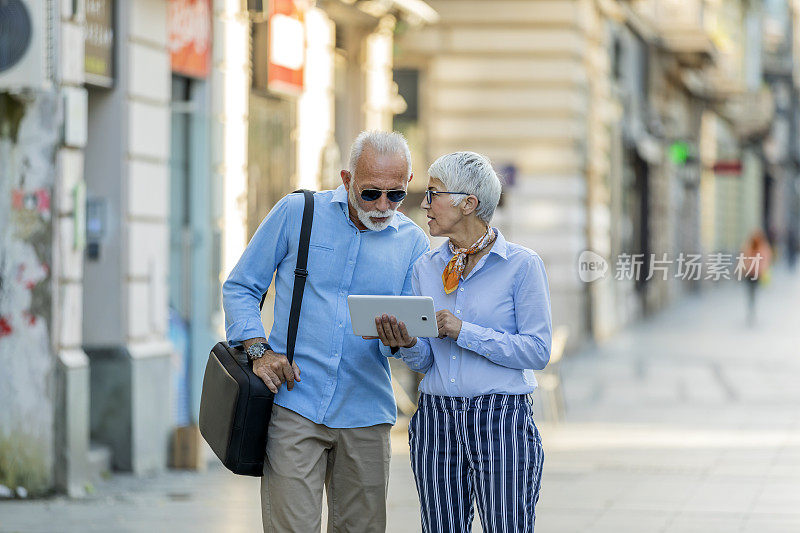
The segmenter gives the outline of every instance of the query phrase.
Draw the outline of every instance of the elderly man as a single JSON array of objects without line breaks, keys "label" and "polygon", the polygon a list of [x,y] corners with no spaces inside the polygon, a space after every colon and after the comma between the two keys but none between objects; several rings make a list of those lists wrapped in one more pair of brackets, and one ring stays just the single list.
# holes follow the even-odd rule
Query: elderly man
[{"label": "elderly man", "polygon": [[[389,428],[397,420],[389,366],[376,340],[366,340],[352,334],[346,299],[348,294],[411,294],[412,265],[430,246],[424,231],[397,211],[412,177],[410,152],[404,138],[399,133],[362,132],[352,146],[348,170],[341,171],[343,184],[335,190],[316,193],[306,284],[293,365],[289,365],[285,353],[288,322],[304,197],[294,193],[280,200],[264,220],[223,286],[227,339],[232,345],[242,344],[253,361],[253,370],[276,393],[261,489],[264,532],[320,532],[323,483],[327,489],[329,514],[328,531],[384,531],[390,454]],[[258,304],[275,274],[274,324],[267,345]]]}]

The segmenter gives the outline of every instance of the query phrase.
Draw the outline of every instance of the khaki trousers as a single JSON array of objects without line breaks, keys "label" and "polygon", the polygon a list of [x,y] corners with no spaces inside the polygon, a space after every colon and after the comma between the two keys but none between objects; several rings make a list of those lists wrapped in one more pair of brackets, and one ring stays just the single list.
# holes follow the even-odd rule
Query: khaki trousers
[{"label": "khaki trousers", "polygon": [[345,532],[350,533],[373,532],[384,533],[386,525],[386,500],[391,452],[390,443],[390,424],[382,424],[370,427],[338,429],[317,424],[288,409],[275,405],[272,411],[261,492],[263,529],[265,533],[318,533],[321,529],[323,484],[327,490],[328,508],[328,532]]}]

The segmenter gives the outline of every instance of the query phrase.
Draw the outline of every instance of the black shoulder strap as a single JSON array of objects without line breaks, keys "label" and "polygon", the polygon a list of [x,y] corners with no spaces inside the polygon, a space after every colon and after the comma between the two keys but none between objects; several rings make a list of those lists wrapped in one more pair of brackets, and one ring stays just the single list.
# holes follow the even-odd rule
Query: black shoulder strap
[{"label": "black shoulder strap", "polygon": [[305,201],[298,248],[291,308],[288,322],[287,345],[286,355],[290,364],[293,360],[304,289],[308,274],[307,263],[311,232],[313,223],[314,195],[313,191],[303,190],[298,192],[303,192]]},{"label": "black shoulder strap", "polygon": [[[288,323],[287,346],[287,357],[290,363],[293,359],[303,295],[306,279],[308,275],[307,263],[311,232],[313,223],[314,197],[314,192],[309,190],[298,190],[294,193],[300,192],[304,193],[304,206],[295,272],[295,276],[290,314]],[[263,308],[266,297],[266,291],[261,299],[260,308]]]}]

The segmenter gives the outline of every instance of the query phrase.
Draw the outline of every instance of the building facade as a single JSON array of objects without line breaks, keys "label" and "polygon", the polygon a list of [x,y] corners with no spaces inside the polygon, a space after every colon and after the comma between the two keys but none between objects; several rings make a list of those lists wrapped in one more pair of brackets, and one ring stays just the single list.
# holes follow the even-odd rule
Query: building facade
[{"label": "building facade", "polygon": [[[0,64],[0,171],[2,178],[0,289],[0,397],[0,484],[40,493],[55,489],[79,496],[102,472],[112,469],[146,473],[166,468],[174,428],[196,424],[203,373],[209,349],[224,334],[220,286],[262,219],[279,197],[297,188],[336,187],[353,137],[363,129],[388,129],[400,102],[392,78],[393,33],[398,21],[414,26],[435,20],[436,14],[423,2],[394,1],[376,4],[329,1],[162,0],[59,2],[16,0],[0,5],[0,16],[12,16],[6,5],[32,18],[34,47],[0,55],[11,60]],[[271,306],[265,306],[265,322],[271,322]]]},{"label": "building facade", "polygon": [[[212,35],[223,35],[242,13],[239,1],[165,0],[58,2],[19,0],[33,23],[33,46],[24,52],[21,61],[0,71],[3,165],[2,275],[0,357],[8,365],[0,380],[5,411],[0,421],[3,455],[0,483],[38,493],[53,489],[79,495],[104,471],[115,468],[140,474],[166,468],[172,428],[191,420],[197,409],[198,346],[206,353],[217,332],[220,234],[221,209],[213,210],[228,163],[239,155],[213,142],[235,127],[236,117],[213,111],[226,108],[223,69],[230,68],[225,55],[211,57]],[[42,70],[31,73],[26,65],[32,57]],[[174,317],[192,319],[180,329]],[[200,53],[181,54],[187,45]],[[238,123],[247,123],[242,111]]]},{"label": "building facade", "polygon": [[[746,234],[768,216],[787,221],[762,199],[765,163],[761,140],[774,127],[774,91],[764,90],[769,70],[761,53],[765,13],[758,2],[651,0],[549,0],[485,2],[434,0],[429,3],[442,16],[438,24],[398,33],[395,75],[404,98],[414,103],[412,112],[399,116],[396,125],[410,134],[419,171],[441,154],[466,148],[489,156],[506,181],[496,223],[510,238],[539,252],[549,269],[554,323],[570,325],[572,346],[589,339],[602,339],[632,321],[662,307],[680,292],[696,289],[701,284],[663,274],[663,261],[674,261],[683,254],[737,251]],[[589,283],[581,282],[579,258],[587,249],[601,256],[610,268],[605,277]],[[787,32],[796,17],[793,4],[778,2],[785,8],[778,17],[784,25],[781,57],[790,62]],[[623,260],[632,275],[616,275]],[[792,68],[783,71],[782,83],[788,83]],[[786,148],[793,144],[785,137],[776,143]],[[785,156],[781,168],[790,166]]]}]

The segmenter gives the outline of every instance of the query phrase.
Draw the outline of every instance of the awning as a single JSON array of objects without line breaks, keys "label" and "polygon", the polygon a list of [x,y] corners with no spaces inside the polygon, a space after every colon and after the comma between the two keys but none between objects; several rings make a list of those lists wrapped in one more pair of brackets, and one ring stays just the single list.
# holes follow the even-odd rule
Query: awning
[{"label": "awning", "polygon": [[716,69],[695,69],[683,68],[680,75],[681,81],[688,91],[698,98],[706,101],[709,105],[722,119],[729,122],[736,137],[740,139],[752,138],[766,133],[774,115],[774,105],[772,93],[767,87],[756,90],[748,90],[741,81],[735,79]]},{"label": "awning", "polygon": [[440,16],[432,7],[422,0],[389,0],[391,4],[394,4],[398,10],[405,13],[409,19],[417,19],[421,22],[427,24],[432,24],[436,23],[440,20]]},{"label": "awning", "polygon": [[773,94],[767,87],[759,90],[742,92],[717,101],[713,108],[720,117],[729,122],[736,137],[740,139],[752,139],[767,135],[774,117],[775,110]]},{"label": "awning", "polygon": [[404,19],[411,25],[432,24],[438,22],[440,18],[438,13],[429,5],[424,0],[340,0],[342,3],[352,5],[361,11],[371,16],[378,18],[393,12],[400,15]]},{"label": "awning", "polygon": [[717,50],[709,34],[702,27],[690,26],[679,27],[673,26],[662,26],[656,25],[658,36],[658,43],[663,50],[675,56],[682,65],[699,66],[715,62]]}]

